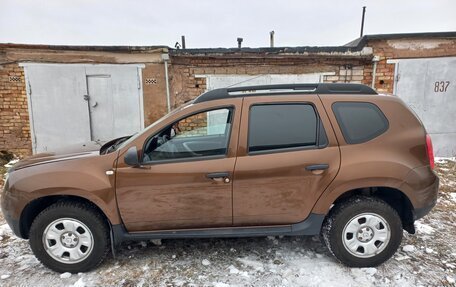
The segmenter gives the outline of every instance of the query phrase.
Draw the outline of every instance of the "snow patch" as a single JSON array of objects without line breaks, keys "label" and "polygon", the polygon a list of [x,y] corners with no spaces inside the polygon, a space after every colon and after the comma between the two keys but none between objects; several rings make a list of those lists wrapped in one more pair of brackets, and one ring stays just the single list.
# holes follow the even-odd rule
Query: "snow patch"
[{"label": "snow patch", "polygon": [[9,168],[11,167],[19,161],[19,159],[14,159],[12,160],[6,164],[5,163],[4,167]]},{"label": "snow patch", "polygon": [[230,274],[238,274],[239,272],[239,270],[235,267],[232,265],[231,266],[230,264],[229,269]]},{"label": "snow patch", "polygon": [[150,242],[157,246],[163,245],[162,244],[161,239],[153,239],[151,240],[150,241]]},{"label": "snow patch", "polygon": [[260,272],[264,271],[264,267],[262,262],[257,261],[246,258],[238,258],[237,260],[246,266],[248,266],[254,269],[255,270],[260,271]]},{"label": "snow patch", "polygon": [[408,253],[416,251],[415,250],[415,246],[411,245],[406,245],[401,249],[405,252],[409,252]]},{"label": "snow patch", "polygon": [[421,233],[429,235],[434,233],[434,228],[426,224],[425,224],[418,220],[418,221],[415,222],[415,226],[418,233]]},{"label": "snow patch", "polygon": [[456,157],[435,157],[434,159],[436,163],[445,163],[447,161],[456,161]]},{"label": "snow patch", "polygon": [[85,287],[86,285],[83,279],[84,278],[80,278],[74,283],[73,287]]},{"label": "snow patch", "polygon": [[67,272],[60,274],[60,278],[65,279],[69,278],[73,275],[71,273]]}]

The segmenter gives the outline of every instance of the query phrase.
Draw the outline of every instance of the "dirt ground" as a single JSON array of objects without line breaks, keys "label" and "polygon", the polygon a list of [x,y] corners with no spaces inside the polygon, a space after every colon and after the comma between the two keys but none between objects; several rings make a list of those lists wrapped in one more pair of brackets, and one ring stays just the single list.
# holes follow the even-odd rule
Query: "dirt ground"
[{"label": "dirt ground", "polygon": [[348,268],[335,261],[318,237],[281,237],[226,239],[170,240],[124,244],[118,251],[116,258],[109,256],[99,268],[89,273],[72,275],[56,273],[46,268],[37,261],[29,248],[28,241],[16,238],[0,214],[0,286],[194,286],[345,286],[456,286],[456,161],[442,159],[437,164],[436,170],[442,181],[437,205],[430,214],[416,223],[417,234],[411,236],[405,232],[403,243],[393,258],[377,268]]}]

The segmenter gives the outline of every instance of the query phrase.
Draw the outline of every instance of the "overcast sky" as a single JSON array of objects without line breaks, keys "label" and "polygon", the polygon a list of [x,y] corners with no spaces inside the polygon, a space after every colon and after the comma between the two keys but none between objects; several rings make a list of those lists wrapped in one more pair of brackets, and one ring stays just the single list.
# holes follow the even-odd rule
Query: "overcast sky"
[{"label": "overcast sky", "polygon": [[275,30],[276,46],[310,46],[341,45],[359,37],[362,6],[367,6],[364,34],[448,31],[456,31],[456,0],[346,0],[342,1],[312,0],[284,0],[280,1],[266,0],[195,0],[191,1],[175,0],[162,1],[144,0],[83,0],[77,1],[55,0],[0,0],[0,42],[81,45],[165,45],[173,47],[182,35],[186,36],[187,48],[210,47],[232,47],[237,45],[236,37],[244,38],[243,46],[262,47],[269,45],[269,31]]}]

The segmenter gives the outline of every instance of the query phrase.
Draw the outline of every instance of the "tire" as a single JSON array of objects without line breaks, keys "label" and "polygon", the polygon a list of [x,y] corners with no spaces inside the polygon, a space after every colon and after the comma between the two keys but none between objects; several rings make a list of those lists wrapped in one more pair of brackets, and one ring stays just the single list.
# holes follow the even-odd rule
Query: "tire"
[{"label": "tire", "polygon": [[33,252],[42,264],[55,271],[61,273],[66,272],[75,273],[88,271],[98,266],[103,260],[108,253],[110,244],[109,233],[109,229],[106,221],[98,211],[94,208],[80,203],[72,202],[58,202],[48,207],[40,213],[34,220],[31,226],[29,235],[30,245]]},{"label": "tire", "polygon": [[395,209],[380,199],[370,197],[358,196],[347,200],[333,207],[323,223],[322,232],[323,239],[331,253],[342,263],[350,267],[374,267],[379,265],[391,258],[398,248],[401,242],[403,233],[401,220]]}]

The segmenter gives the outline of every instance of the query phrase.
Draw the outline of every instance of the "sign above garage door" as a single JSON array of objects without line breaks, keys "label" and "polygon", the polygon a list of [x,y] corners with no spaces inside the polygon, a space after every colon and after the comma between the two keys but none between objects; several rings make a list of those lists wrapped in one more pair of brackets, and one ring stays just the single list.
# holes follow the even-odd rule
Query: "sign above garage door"
[{"label": "sign above garage door", "polygon": [[101,143],[117,137],[129,135],[139,131],[144,127],[141,78],[141,69],[144,65],[106,65],[76,64],[51,64],[25,63],[24,66],[28,98],[33,151],[35,153],[61,150],[68,146],[81,148],[91,142]]},{"label": "sign above garage door", "polygon": [[443,57],[441,58],[403,59],[391,61],[396,64],[396,71],[394,93],[406,102],[416,113],[423,123],[427,131],[432,137],[435,152],[437,156],[456,156],[456,57]]}]

